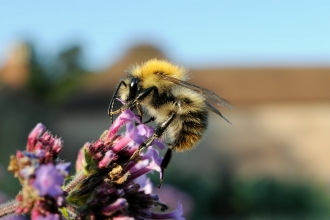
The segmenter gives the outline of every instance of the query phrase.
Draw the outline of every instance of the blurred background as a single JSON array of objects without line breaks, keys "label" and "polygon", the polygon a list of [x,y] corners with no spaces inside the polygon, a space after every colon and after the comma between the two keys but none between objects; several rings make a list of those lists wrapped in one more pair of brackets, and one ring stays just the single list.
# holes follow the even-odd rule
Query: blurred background
[{"label": "blurred background", "polygon": [[[330,215],[330,147],[330,1],[277,1],[245,0],[197,2],[172,1],[160,2],[143,0],[129,3],[100,1],[91,3],[59,0],[51,3],[38,0],[31,2],[8,1],[0,6],[0,191],[10,198],[15,196],[19,189],[18,182],[7,170],[10,155],[25,148],[28,132],[40,121],[54,134],[63,138],[65,144],[61,158],[74,163],[79,149],[85,142],[96,140],[102,132],[110,126],[107,108],[115,87],[131,64],[143,62],[151,58],[164,58],[190,69],[192,77],[191,82],[214,91],[235,105],[232,111],[220,108],[225,117],[232,121],[232,126],[211,112],[209,128],[197,149],[175,155],[166,173],[165,185],[158,192],[164,200],[175,206],[178,199],[182,201],[188,219],[328,219]],[[153,175],[152,180],[158,185],[158,175]]]}]

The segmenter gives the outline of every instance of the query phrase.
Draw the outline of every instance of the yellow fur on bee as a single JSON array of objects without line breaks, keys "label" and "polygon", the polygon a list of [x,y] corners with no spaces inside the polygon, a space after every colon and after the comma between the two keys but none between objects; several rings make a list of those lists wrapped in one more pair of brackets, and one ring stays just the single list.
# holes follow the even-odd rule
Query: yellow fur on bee
[{"label": "yellow fur on bee", "polygon": [[155,73],[160,73],[182,80],[186,80],[188,76],[187,74],[188,72],[185,68],[175,65],[165,60],[151,59],[140,65],[137,65],[133,66],[129,72],[132,76],[142,79],[141,83],[144,88],[148,88],[152,86],[167,86],[172,83],[166,80],[161,80],[159,76]]}]

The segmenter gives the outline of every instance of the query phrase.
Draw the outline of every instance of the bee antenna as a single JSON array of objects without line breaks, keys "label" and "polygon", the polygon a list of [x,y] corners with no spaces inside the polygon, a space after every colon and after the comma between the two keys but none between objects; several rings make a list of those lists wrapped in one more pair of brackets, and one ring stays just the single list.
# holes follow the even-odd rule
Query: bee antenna
[{"label": "bee antenna", "polygon": [[108,108],[108,115],[109,115],[111,119],[111,123],[113,123],[113,115],[111,115],[109,114],[113,111],[114,105],[114,101],[115,103],[117,92],[118,94],[119,89],[123,83],[126,87],[126,83],[123,81],[121,81],[116,88],[116,89],[113,95]]}]

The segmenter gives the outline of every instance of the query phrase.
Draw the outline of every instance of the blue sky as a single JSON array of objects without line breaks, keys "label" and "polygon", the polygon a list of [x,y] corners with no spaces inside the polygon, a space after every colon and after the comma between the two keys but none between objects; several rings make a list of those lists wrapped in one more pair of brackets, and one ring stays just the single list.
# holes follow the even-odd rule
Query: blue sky
[{"label": "blue sky", "polygon": [[31,40],[42,54],[55,54],[67,46],[77,43],[83,45],[87,65],[92,68],[101,68],[109,65],[119,59],[131,46],[141,42],[150,42],[162,49],[171,60],[189,67],[211,66],[330,66],[330,1],[280,0],[254,0],[198,1],[149,1],[145,0],[133,1],[66,1],[62,0],[50,1],[17,1],[13,0],[1,3],[0,12],[0,63],[4,58],[5,52],[13,42],[23,39]]}]

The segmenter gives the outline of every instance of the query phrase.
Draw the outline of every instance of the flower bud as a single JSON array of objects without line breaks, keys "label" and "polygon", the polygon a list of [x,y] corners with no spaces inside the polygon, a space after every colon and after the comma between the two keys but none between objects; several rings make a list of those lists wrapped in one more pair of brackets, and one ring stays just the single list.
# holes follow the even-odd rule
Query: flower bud
[{"label": "flower bud", "polygon": [[33,151],[38,138],[39,138],[41,134],[45,132],[46,129],[45,126],[40,123],[38,123],[35,127],[30,133],[28,137],[27,146],[27,150],[29,151]]}]

